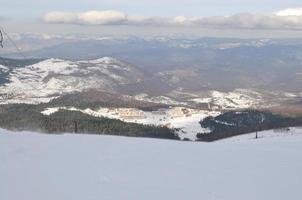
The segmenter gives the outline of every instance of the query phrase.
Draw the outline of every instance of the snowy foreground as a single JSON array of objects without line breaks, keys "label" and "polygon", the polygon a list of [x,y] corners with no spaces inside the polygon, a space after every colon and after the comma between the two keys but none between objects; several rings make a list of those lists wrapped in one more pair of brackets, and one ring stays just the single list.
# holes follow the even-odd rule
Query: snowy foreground
[{"label": "snowy foreground", "polygon": [[163,140],[106,136],[76,135],[48,135],[29,133],[11,133],[1,130],[0,135],[0,200],[97,200],[101,199],[124,200],[182,200],[186,199],[225,200],[282,200],[286,199],[295,200],[302,200],[302,135],[297,135],[285,137],[269,137],[256,140],[252,139],[230,140],[212,143],[183,142]]}]

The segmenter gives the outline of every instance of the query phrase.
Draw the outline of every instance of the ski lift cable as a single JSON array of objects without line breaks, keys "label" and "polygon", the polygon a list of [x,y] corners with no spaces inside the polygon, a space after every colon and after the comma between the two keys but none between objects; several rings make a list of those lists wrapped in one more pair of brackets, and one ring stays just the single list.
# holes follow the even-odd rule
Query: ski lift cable
[{"label": "ski lift cable", "polygon": [[26,59],[26,57],[15,42],[14,41],[7,32],[6,33],[2,27],[0,27],[0,33],[1,31],[0,36],[1,34],[0,39],[0,45],[3,49],[3,44],[4,34],[16,49],[17,51],[21,56],[22,57],[25,59]]},{"label": "ski lift cable", "polygon": [[[25,59],[26,59],[26,57],[22,52],[18,46],[14,41],[9,35],[10,34],[6,33],[2,27],[0,27],[0,45],[3,49],[3,44],[4,36],[5,34],[8,39],[13,45],[21,56]],[[38,88],[32,85],[29,85],[33,88],[37,90],[38,90]]]},{"label": "ski lift cable", "polygon": [[3,35],[1,29],[0,30],[0,47],[3,48]]}]

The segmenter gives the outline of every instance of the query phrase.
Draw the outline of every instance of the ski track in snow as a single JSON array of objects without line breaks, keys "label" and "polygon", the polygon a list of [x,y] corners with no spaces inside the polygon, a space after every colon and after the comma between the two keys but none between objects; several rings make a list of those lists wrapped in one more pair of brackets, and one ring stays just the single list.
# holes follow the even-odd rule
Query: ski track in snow
[{"label": "ski track in snow", "polygon": [[28,133],[12,133],[1,129],[0,134],[0,200],[7,200],[65,200],[69,199],[76,200],[127,200],[165,200],[169,199],[178,200],[188,199],[193,200],[203,199],[210,200],[282,200],[286,199],[297,200],[302,199],[302,159],[302,136],[265,138],[257,140],[244,139],[239,141],[226,141],[212,143],[186,142],[152,139],[117,137],[111,136],[73,135],[51,135]]}]

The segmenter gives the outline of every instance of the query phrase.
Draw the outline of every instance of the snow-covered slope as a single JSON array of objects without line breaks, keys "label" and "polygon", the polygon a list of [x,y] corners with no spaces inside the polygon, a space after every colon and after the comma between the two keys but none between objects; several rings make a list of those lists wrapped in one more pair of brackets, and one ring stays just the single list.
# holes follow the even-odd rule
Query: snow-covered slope
[{"label": "snow-covered slope", "polygon": [[[220,114],[220,112],[214,111],[197,110],[180,107],[174,107],[166,109],[162,109],[155,111],[145,111],[133,108],[107,108],[101,107],[98,109],[93,110],[89,108],[85,109],[81,109],[73,107],[51,107],[40,112],[45,115],[50,115],[62,110],[78,111],[95,117],[104,117],[112,119],[117,119],[126,122],[142,124],[146,125],[165,126],[170,128],[174,128],[179,129],[178,134],[181,139],[188,139],[192,141],[196,141],[198,133],[204,133],[210,131],[201,127],[200,121],[209,116],[216,116]],[[185,113],[182,112],[182,109],[185,109]]]},{"label": "snow-covered slope", "polygon": [[0,200],[28,199],[33,200],[64,200],[68,199],[77,200],[118,200],[122,199],[141,200],[165,200],[169,199],[180,200],[186,199],[195,200],[205,199],[210,200],[282,200],[286,199],[297,200],[302,199],[302,163],[301,159],[302,149],[302,136],[269,138],[257,140],[249,140],[209,143],[176,142],[174,141],[103,136],[71,135],[48,135],[28,133],[13,134],[0,130]]},{"label": "snow-covered slope", "polygon": [[255,140],[257,134],[258,139],[267,139],[279,137],[287,137],[298,136],[302,136],[302,127],[292,127],[288,128],[282,128],[270,130],[261,131],[256,133],[257,132],[241,135],[232,137],[224,139],[220,141],[219,142],[242,141],[251,140]]},{"label": "snow-covered slope", "polygon": [[211,96],[212,96],[213,104],[218,106],[224,109],[231,108],[248,108],[258,104],[262,99],[260,94],[256,92],[251,90],[238,89],[231,92],[225,93],[217,91],[212,91]]},{"label": "snow-covered slope", "polygon": [[[57,59],[48,59],[38,63],[24,67],[16,68],[9,74],[8,79],[10,82],[0,87],[1,102],[4,103],[16,103],[14,102],[33,103],[46,102],[63,93],[67,93],[86,90],[84,89],[104,89],[113,91],[117,85],[139,82],[142,74],[136,69],[113,58],[108,57],[104,57],[96,60],[72,61]],[[4,70],[6,69],[4,65],[0,68]]]},{"label": "snow-covered slope", "polygon": [[0,64],[0,74],[5,73],[7,73],[9,70],[10,69],[6,66]]}]

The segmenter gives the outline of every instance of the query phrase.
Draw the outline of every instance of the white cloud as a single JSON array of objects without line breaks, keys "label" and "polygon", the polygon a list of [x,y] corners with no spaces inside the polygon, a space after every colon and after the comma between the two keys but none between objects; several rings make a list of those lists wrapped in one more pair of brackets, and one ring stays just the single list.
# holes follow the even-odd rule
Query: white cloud
[{"label": "white cloud", "polygon": [[44,15],[42,19],[44,22],[51,23],[60,23],[69,24],[98,25],[119,24],[121,24],[127,21],[127,14],[123,13],[123,12],[107,10],[108,11],[89,11],[81,13],[58,12],[51,12]]},{"label": "white cloud", "polygon": [[278,16],[302,16],[302,8],[290,8],[289,9],[281,10],[274,13]]},{"label": "white cloud", "polygon": [[279,16],[274,14],[268,15],[256,15],[245,13],[247,14],[237,14],[232,16],[226,17],[210,17],[199,19],[195,23],[203,26],[215,28],[223,28],[244,29],[281,29],[298,30],[302,30],[302,16]]},{"label": "white cloud", "polygon": [[43,16],[43,20],[44,22],[53,23],[73,23],[77,21],[77,17],[76,14],[65,12],[50,12]]},{"label": "white cloud", "polygon": [[127,16],[125,13],[117,11],[89,11],[83,13],[77,14],[77,20],[82,24],[100,25],[113,24],[121,24],[127,21]]},{"label": "white cloud", "polygon": [[118,11],[89,11],[81,13],[55,12],[48,13],[42,18],[44,22],[49,23],[81,24],[82,25],[136,25],[145,26],[149,25],[156,26],[189,26],[209,28],[220,29],[226,28],[233,29],[264,29],[297,30],[302,30],[302,8],[291,8],[264,15],[245,13],[237,14],[229,16],[196,17],[192,17],[180,16],[167,18],[159,17],[148,17],[131,15]]}]

